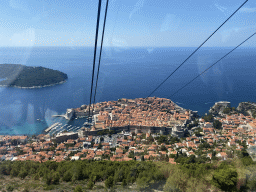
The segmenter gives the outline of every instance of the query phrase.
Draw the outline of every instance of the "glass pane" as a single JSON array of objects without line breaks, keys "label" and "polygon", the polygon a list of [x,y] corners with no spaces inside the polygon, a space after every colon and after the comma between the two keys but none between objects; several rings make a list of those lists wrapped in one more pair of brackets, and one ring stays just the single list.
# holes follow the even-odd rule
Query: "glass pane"
[{"label": "glass pane", "polygon": [[[41,0],[36,1],[22,0],[1,1],[0,64],[17,64],[29,67],[42,67],[52,69],[67,74],[68,78],[65,83],[39,88],[24,88],[10,87],[10,83],[0,88],[1,101],[0,122],[0,134],[38,134],[51,125],[55,125],[55,129],[50,132],[56,134],[62,131],[79,130],[85,122],[85,118],[75,119],[71,121],[59,116],[66,114],[67,109],[73,108],[77,109],[84,105],[88,105],[90,98],[91,80],[98,4],[94,0],[76,1],[65,0],[61,1]],[[162,82],[244,2],[237,0],[224,2],[219,0],[201,1],[133,0],[112,0],[109,5],[97,92],[96,102],[115,101],[121,98],[145,98]],[[207,112],[214,103],[222,100],[230,101],[235,108],[242,101],[255,101],[255,68],[253,64],[255,60],[255,36],[245,43],[189,85],[174,95],[176,91],[202,72],[255,32],[255,1],[248,2],[224,25],[181,67],[158,89],[151,96],[170,99],[182,107],[197,111],[202,115]],[[106,1],[103,1],[101,15],[97,51],[97,57],[99,53],[105,5]],[[17,72],[14,80],[19,80],[21,72]],[[3,75],[0,78],[3,85],[7,77]],[[97,70],[98,57],[96,58],[95,78]]]}]

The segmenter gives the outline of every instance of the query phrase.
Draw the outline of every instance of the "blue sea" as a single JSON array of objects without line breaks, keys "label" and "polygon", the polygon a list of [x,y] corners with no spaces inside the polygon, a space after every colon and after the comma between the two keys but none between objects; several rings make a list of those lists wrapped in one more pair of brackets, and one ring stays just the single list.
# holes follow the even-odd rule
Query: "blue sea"
[{"label": "blue sea", "polygon": [[[73,125],[79,125],[83,123],[83,119],[75,120],[71,122],[67,122],[63,118],[52,117],[52,115],[60,114],[64,114],[67,108],[76,108],[89,103],[93,56],[93,48],[63,47],[7,47],[5,48],[0,48],[0,63],[23,64],[29,66],[41,66],[62,71],[68,75],[68,81],[64,84],[38,89],[0,88],[0,134],[39,134],[46,128],[56,122],[67,123]],[[256,57],[256,48],[239,48],[221,61],[178,93],[171,97],[170,96],[187,83],[231,50],[233,48],[227,48],[216,47],[212,48],[202,48],[192,57],[151,96],[169,98],[182,107],[196,111],[201,115],[205,114],[213,104],[218,101],[230,101],[232,106],[237,107],[238,103],[244,101],[251,101],[256,102],[256,69],[255,65]],[[115,100],[122,98],[145,98],[193,52],[195,48],[188,47],[164,48],[140,47],[141,48],[104,47],[102,56],[96,102]]]}]

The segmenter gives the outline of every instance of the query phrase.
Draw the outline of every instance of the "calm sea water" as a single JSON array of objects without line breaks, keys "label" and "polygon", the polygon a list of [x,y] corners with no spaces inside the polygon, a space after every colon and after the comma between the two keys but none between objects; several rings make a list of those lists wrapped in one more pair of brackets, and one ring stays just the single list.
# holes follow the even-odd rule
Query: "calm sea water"
[{"label": "calm sea water", "polygon": [[[67,48],[63,47],[53,48],[20,48],[0,48],[0,63],[5,63],[22,64],[30,66],[41,66],[59,70],[68,74],[69,79],[65,84],[39,89],[0,88],[0,134],[37,134],[53,123],[60,121],[64,123],[79,125],[83,123],[82,119],[70,122],[66,122],[63,118],[53,118],[52,115],[59,114],[64,114],[67,108],[76,108],[89,103],[90,88],[93,57],[93,48]],[[130,98],[147,97],[156,87],[160,83],[196,49],[194,48],[116,48],[105,48],[102,57],[99,81],[96,102],[112,100],[116,100],[120,98]],[[244,101],[252,101],[256,102],[256,69],[255,65],[256,57],[256,48],[239,48],[217,64],[210,70],[174,96],[170,98],[182,107],[198,111],[200,115],[206,113],[215,102],[223,100],[230,101],[232,106],[237,107],[238,103]],[[231,50],[231,48],[202,48],[187,62],[160,88],[152,96],[169,98],[173,93],[208,67],[215,62],[225,54]]]}]

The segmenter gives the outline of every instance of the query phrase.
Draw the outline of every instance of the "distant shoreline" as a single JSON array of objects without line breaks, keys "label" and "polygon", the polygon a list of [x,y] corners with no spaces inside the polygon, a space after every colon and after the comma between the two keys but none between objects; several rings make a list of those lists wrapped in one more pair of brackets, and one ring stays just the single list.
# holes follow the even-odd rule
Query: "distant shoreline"
[{"label": "distant shoreline", "polygon": [[37,86],[27,87],[14,86],[4,85],[0,85],[0,87],[10,87],[11,89],[11,87],[23,89],[37,89],[46,87],[50,87],[55,85],[62,84],[68,81],[65,80],[57,83],[41,86]]}]

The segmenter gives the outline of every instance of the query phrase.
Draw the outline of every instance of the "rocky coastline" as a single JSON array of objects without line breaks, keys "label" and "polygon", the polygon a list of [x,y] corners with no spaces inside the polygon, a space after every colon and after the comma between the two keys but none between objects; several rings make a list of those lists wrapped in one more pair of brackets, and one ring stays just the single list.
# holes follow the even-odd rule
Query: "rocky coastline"
[{"label": "rocky coastline", "polygon": [[48,87],[54,86],[59,84],[63,84],[67,82],[65,79],[64,81],[63,81],[56,83],[42,86],[38,86],[26,87],[14,86],[4,85],[0,85],[0,87],[11,87],[23,89],[36,89]]}]

